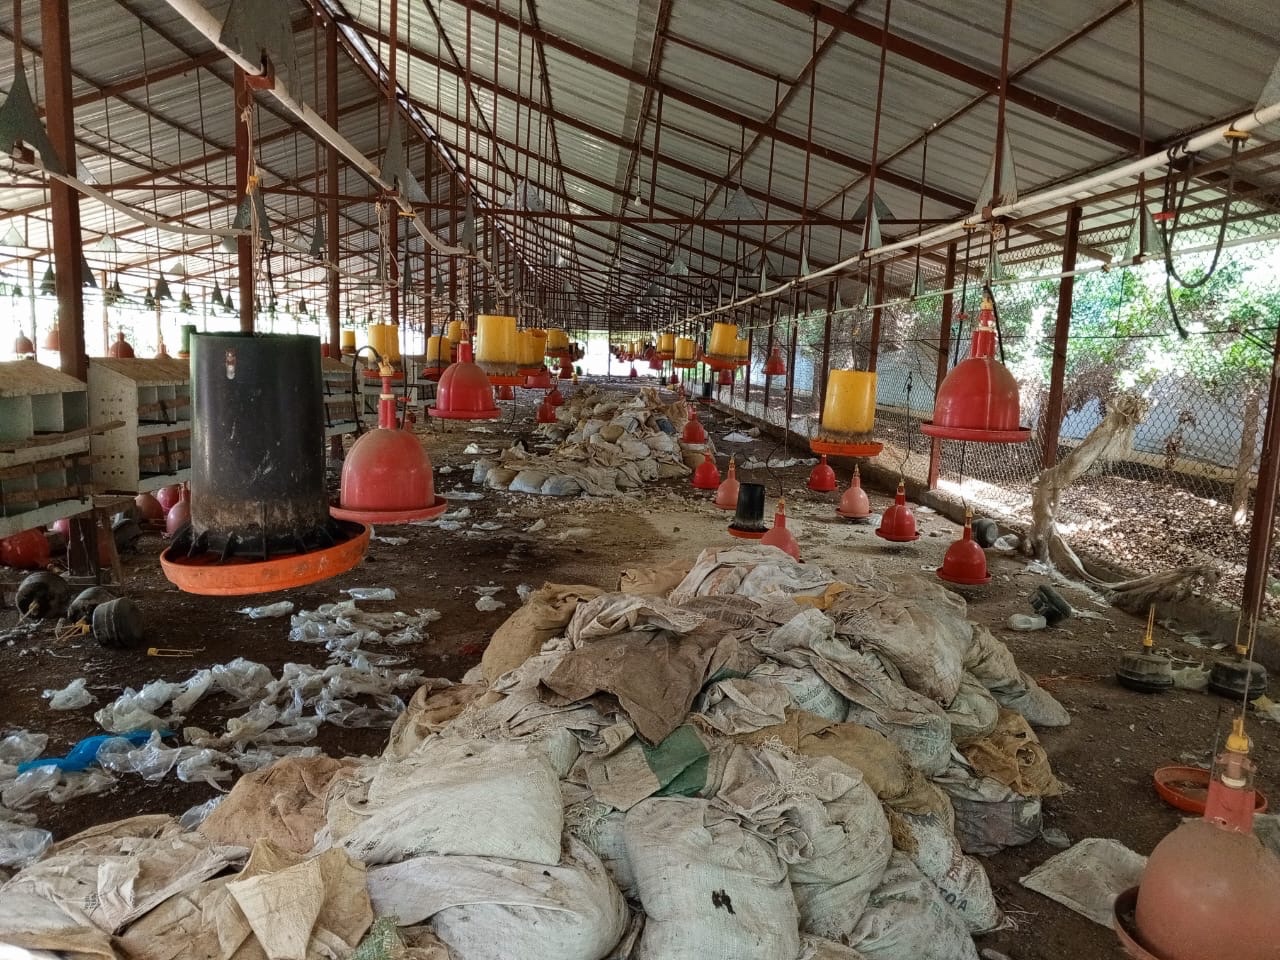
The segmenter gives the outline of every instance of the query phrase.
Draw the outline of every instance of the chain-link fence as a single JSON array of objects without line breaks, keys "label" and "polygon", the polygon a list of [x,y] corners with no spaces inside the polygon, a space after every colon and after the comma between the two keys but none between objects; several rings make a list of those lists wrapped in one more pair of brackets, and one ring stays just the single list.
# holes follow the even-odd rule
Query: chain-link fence
[{"label": "chain-link fence", "polygon": [[[1005,360],[1021,386],[1022,422],[1032,428],[1030,441],[1020,444],[941,443],[938,492],[973,506],[978,513],[1026,524],[1030,520],[1034,479],[1045,466],[1066,458],[1103,422],[1110,400],[1123,393],[1141,396],[1147,413],[1133,429],[1123,433],[1062,496],[1057,515],[1060,532],[1077,548],[1139,573],[1187,565],[1209,565],[1219,573],[1214,593],[1226,603],[1240,602],[1265,417],[1271,346],[1280,317],[1280,291],[1271,279],[1280,258],[1274,245],[1258,244],[1233,250],[1212,287],[1174,293],[1188,335],[1179,337],[1170,322],[1159,265],[1077,277],[1064,380],[1063,415],[1053,456],[1046,458],[1049,371],[1054,348],[1057,281],[999,289]],[[817,432],[825,353],[831,369],[866,368],[870,354],[871,311],[854,309],[832,315],[829,343],[825,340],[826,312],[776,323],[775,334],[788,361],[788,378],[773,378],[767,405],[762,390],[767,327],[756,327],[749,403],[740,374],[733,389],[721,388],[720,399],[777,427],[784,424],[789,379],[793,433],[800,442]],[[938,302],[921,301],[919,307],[885,307],[878,356],[876,437],[886,444],[876,464],[922,482],[928,474],[930,443],[919,423],[932,417],[938,356]],[[971,320],[954,326],[947,368],[968,355]],[[794,362],[787,356],[791,330],[797,331]],[[1280,583],[1280,569],[1273,554],[1271,586]],[[1280,596],[1267,607],[1280,612]]]}]

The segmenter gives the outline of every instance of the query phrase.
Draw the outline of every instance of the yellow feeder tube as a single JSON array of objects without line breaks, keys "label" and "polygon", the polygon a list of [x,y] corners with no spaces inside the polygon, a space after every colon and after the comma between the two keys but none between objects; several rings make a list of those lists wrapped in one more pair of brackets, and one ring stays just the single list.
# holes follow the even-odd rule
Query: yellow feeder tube
[{"label": "yellow feeder tube", "polygon": [[356,334],[354,329],[343,329],[340,334],[341,352],[348,355],[356,353]]},{"label": "yellow feeder tube", "polygon": [[874,422],[877,378],[876,373],[856,370],[833,370],[828,373],[827,393],[821,419],[823,433],[858,435],[868,434],[873,430]]},{"label": "yellow feeder tube", "polygon": [[538,369],[542,367],[543,350],[542,341],[532,330],[519,331],[518,367],[522,369]]},{"label": "yellow feeder tube", "polygon": [[692,362],[695,355],[695,342],[692,338],[680,337],[675,340],[675,360],[679,362]]},{"label": "yellow feeder tube", "polygon": [[518,344],[516,318],[512,316],[482,314],[477,317],[476,346],[476,361],[486,372],[498,375],[512,375],[516,372],[518,356]]},{"label": "yellow feeder tube", "polygon": [[708,354],[725,359],[731,359],[737,356],[737,344],[738,329],[736,324],[716,322],[712,328]]},{"label": "yellow feeder tube", "polygon": [[447,325],[445,335],[450,344],[455,346],[465,338],[464,325],[461,320],[450,320]]},{"label": "yellow feeder tube", "polygon": [[428,338],[426,346],[426,359],[428,367],[437,367],[448,364],[450,353],[450,344],[446,335],[437,335]]},{"label": "yellow feeder tube", "polygon": [[675,337],[674,333],[659,333],[657,352],[662,356],[668,358],[674,357],[675,353]]}]

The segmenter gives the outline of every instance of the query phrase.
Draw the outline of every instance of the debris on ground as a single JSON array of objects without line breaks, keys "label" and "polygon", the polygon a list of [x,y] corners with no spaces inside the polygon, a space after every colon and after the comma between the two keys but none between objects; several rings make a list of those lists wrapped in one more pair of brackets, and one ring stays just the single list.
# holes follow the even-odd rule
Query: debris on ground
[{"label": "debris on ground", "polygon": [[[976,853],[1041,836],[1040,799],[1061,791],[1031,725],[1066,723],[1065,710],[1018,667],[1004,644],[967,619],[965,603],[930,580],[798,563],[772,547],[750,544],[703,551],[692,564],[626,572],[621,593],[568,584],[542,586],[494,633],[480,668],[456,685],[395,666],[395,646],[423,633],[434,612],[371,613],[349,600],[292,615],[289,638],[327,647],[328,667],[288,663],[280,675],[246,658],[126,692],[98,713],[105,722],[144,719],[141,742],[108,737],[96,755],[102,776],[203,777],[215,787],[232,766],[246,772],[226,796],[174,818],[150,814],[96,827],[50,847],[20,819],[0,815],[0,860],[22,868],[0,891],[0,942],[79,958],[217,956],[603,960],[608,957],[924,960],[977,960],[972,937],[1006,922]],[[309,745],[320,723],[392,725],[381,757],[326,757]],[[239,711],[219,733],[181,725],[183,714],[210,695],[228,698]],[[46,747],[38,735],[15,733],[0,742],[0,762],[30,760]],[[175,747],[153,723],[183,731]],[[397,692],[417,688],[406,707]],[[475,591],[494,604],[492,585]]]}]

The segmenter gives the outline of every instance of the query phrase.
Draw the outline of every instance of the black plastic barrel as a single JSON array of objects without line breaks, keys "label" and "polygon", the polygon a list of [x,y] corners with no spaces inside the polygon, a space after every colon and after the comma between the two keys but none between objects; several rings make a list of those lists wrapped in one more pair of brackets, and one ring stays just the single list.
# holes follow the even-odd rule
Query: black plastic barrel
[{"label": "black plastic barrel", "polygon": [[328,547],[347,536],[330,517],[325,482],[323,395],[317,336],[228,333],[203,333],[190,336],[193,412],[190,525],[174,545],[185,545],[190,556],[210,551],[226,557],[261,558]]},{"label": "black plastic barrel", "polygon": [[764,523],[765,485],[758,483],[744,482],[740,484],[732,528],[749,532],[765,532],[767,528]]},{"label": "black plastic barrel", "polygon": [[710,381],[701,383],[701,399],[706,402],[711,402],[713,398],[713,394],[714,384]]}]

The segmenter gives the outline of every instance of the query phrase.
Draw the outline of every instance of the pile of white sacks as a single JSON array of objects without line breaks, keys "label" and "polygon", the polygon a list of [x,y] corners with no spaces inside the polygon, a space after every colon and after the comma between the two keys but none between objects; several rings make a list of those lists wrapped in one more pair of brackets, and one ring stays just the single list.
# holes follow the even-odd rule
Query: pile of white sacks
[{"label": "pile of white sacks", "polygon": [[601,391],[591,387],[582,387],[557,409],[557,423],[540,426],[539,432],[554,444],[549,453],[537,455],[518,444],[503,452],[498,460],[482,459],[475,463],[473,479],[497,490],[568,497],[581,493],[612,497],[637,490],[645,484],[658,479],[686,476],[701,461],[706,445],[686,449],[679,439],[689,415],[684,400],[664,405],[655,387],[643,388],[638,395],[630,391]]},{"label": "pile of white sacks", "polygon": [[544,585],[496,632],[481,665],[459,685],[427,684],[411,699],[380,758],[289,758],[244,777],[196,831],[153,816],[106,825],[61,843],[0,888],[0,943],[62,951],[70,957],[381,958],[432,960],[977,960],[972,935],[1003,924],[984,870],[974,857],[1038,835],[1041,799],[1061,789],[1025,720],[1044,726],[1067,723],[1066,711],[1018,669],[1004,645],[966,618],[963,601],[929,581],[799,564],[770,546],[706,549],[694,563],[626,572],[614,593],[587,586]]}]

